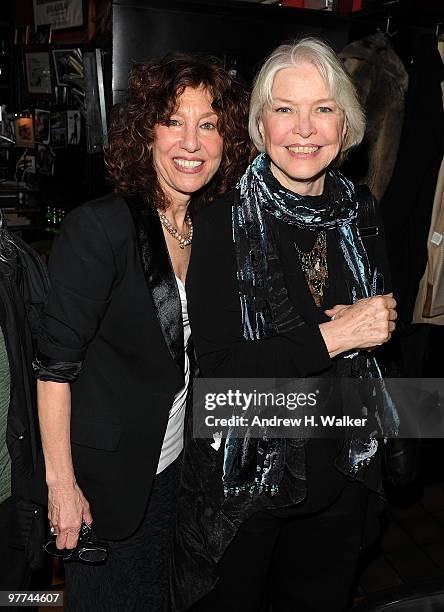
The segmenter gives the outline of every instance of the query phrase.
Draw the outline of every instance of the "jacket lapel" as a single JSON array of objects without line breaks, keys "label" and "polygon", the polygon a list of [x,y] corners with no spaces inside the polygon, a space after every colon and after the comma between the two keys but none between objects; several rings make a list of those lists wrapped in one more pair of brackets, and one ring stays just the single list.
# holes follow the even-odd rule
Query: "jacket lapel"
[{"label": "jacket lapel", "polygon": [[157,211],[139,196],[125,198],[134,222],[138,246],[145,278],[153,300],[163,335],[171,356],[180,370],[182,377],[184,370],[184,340],[181,303],[179,291],[164,237]]}]

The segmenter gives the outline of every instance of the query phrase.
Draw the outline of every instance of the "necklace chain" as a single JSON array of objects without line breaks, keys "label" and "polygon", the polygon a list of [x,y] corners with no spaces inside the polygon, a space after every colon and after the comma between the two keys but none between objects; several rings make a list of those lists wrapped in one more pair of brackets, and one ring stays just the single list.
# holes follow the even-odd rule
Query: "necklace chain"
[{"label": "necklace chain", "polygon": [[179,243],[180,248],[183,249],[188,246],[192,243],[193,233],[193,225],[188,210],[185,217],[185,222],[188,227],[188,231],[186,235],[181,234],[170,222],[167,218],[162,212],[158,210],[158,214],[162,225],[172,237],[176,239]]},{"label": "necklace chain", "polygon": [[327,256],[326,231],[320,231],[317,236],[315,243],[311,251],[303,252],[296,244],[295,246],[298,253],[302,269],[306,278],[310,292],[318,308],[322,305],[324,289],[328,278]]}]

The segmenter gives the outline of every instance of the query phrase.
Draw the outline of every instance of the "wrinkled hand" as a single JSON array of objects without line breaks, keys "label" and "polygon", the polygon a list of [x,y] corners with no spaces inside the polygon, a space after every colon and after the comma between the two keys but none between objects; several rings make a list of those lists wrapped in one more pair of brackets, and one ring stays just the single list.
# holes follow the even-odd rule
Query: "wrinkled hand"
[{"label": "wrinkled hand", "polygon": [[333,320],[338,319],[339,319],[343,310],[348,308],[351,305],[338,304],[340,305],[335,305],[332,309],[328,309],[323,312]]},{"label": "wrinkled hand", "polygon": [[396,302],[391,294],[361,299],[352,305],[337,305],[333,308],[325,311],[326,315],[330,316],[336,327],[335,332],[342,337],[345,344],[350,344],[349,348],[366,349],[381,345],[389,340],[395,328],[396,312]]},{"label": "wrinkled hand", "polygon": [[61,549],[68,548],[69,550],[76,547],[82,522],[83,521],[90,525],[93,519],[90,511],[89,504],[79,487],[75,482],[71,482],[48,486],[48,515],[49,521],[54,530],[57,535],[56,542],[56,548]]}]

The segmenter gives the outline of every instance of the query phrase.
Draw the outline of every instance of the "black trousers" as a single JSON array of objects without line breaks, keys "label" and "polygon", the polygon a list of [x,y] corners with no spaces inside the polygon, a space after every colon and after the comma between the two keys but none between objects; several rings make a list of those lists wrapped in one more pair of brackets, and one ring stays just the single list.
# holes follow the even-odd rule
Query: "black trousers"
[{"label": "black trousers", "polygon": [[65,612],[165,612],[168,608],[169,595],[168,576],[170,561],[172,526],[176,505],[181,462],[181,456],[156,477],[144,519],[135,534],[125,540],[109,542],[109,553],[107,561],[100,565],[90,565],[78,562],[65,562],[66,587],[65,592]]},{"label": "black trousers", "polygon": [[338,499],[330,506],[322,511],[306,515],[302,514],[281,518],[277,511],[258,512],[242,524],[234,540],[227,549],[218,567],[219,580],[211,592],[191,608],[193,612],[266,612],[274,612],[344,612],[349,605],[362,539],[368,500],[368,491],[359,482],[347,485]]}]

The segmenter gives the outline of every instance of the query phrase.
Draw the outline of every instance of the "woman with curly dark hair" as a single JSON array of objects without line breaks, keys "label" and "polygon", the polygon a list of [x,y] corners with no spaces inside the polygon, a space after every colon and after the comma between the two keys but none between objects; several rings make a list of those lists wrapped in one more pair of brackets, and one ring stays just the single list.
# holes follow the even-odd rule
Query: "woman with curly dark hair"
[{"label": "woman with curly dark hair", "polygon": [[157,62],[136,65],[131,71],[126,102],[114,113],[105,159],[115,189],[113,194],[80,206],[68,215],[54,244],[50,264],[51,288],[43,318],[37,366],[40,422],[48,489],[48,514],[54,538],[46,549],[66,559],[66,600],[68,610],[139,610],[161,612],[167,604],[170,523],[174,512],[183,439],[184,412],[190,376],[189,345],[190,334],[184,285],[193,235],[191,204],[207,202],[232,186],[243,169],[248,151],[246,92],[212,59],[175,53]]}]

